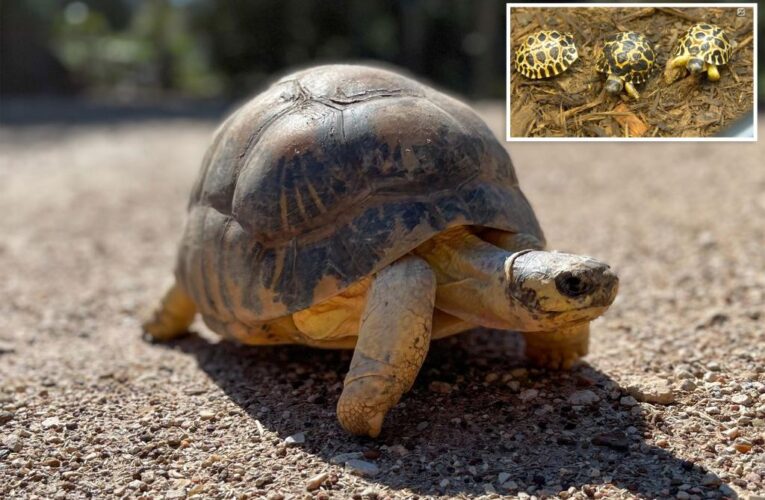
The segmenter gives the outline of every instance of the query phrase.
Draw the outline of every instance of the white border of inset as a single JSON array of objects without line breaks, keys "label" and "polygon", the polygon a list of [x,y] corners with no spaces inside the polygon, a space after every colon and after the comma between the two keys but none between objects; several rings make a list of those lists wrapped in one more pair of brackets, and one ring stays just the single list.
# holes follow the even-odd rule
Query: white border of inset
[{"label": "white border of inset", "polygon": [[[758,122],[757,117],[758,97],[758,3],[753,3],[548,3],[506,3],[506,41],[505,46],[506,80],[505,141],[510,142],[536,142],[540,141],[561,142],[577,141],[644,142],[650,141],[663,142],[677,141],[682,142],[706,141],[743,142],[754,142],[758,140]],[[647,7],[674,8],[703,8],[707,7],[724,8],[753,8],[753,60],[754,106],[752,111],[753,131],[753,137],[638,137],[634,138],[616,137],[511,137],[510,122],[511,99],[510,82],[511,46],[511,19],[510,14],[511,8],[538,8],[643,8]]]}]

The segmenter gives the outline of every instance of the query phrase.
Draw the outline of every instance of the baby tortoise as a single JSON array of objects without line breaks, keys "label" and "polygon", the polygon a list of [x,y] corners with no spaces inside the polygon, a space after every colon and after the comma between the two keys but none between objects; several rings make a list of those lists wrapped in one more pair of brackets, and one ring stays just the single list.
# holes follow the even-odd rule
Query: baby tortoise
[{"label": "baby tortoise", "polygon": [[605,89],[609,94],[617,95],[624,89],[636,101],[640,97],[634,85],[645,83],[654,67],[656,56],[655,52],[650,43],[643,35],[635,32],[621,32],[606,37],[602,47],[598,53],[596,61],[596,71],[608,74]]},{"label": "baby tortoise", "polygon": [[386,413],[413,384],[432,341],[480,326],[524,332],[531,361],[550,368],[567,368],[588,351],[589,322],[604,313],[617,295],[618,279],[606,264],[589,257],[544,251],[544,236],[531,207],[521,190],[508,154],[483,121],[467,105],[397,73],[364,66],[329,65],[308,69],[283,78],[230,116],[216,133],[191,194],[186,228],[179,247],[174,283],[151,318],[142,327],[155,340],[168,340],[185,333],[198,311],[209,328],[227,338],[253,345],[302,344],[316,347],[355,349],[336,412],[341,425],[353,434],[378,436]]},{"label": "baby tortoise", "polygon": [[528,78],[533,79],[546,78],[560,74],[569,68],[579,58],[572,34],[553,31],[540,31],[533,34],[528,35],[515,53],[515,65],[519,72]]},{"label": "baby tortoise", "polygon": [[672,68],[685,68],[692,74],[707,73],[709,80],[716,81],[720,79],[718,66],[728,64],[732,51],[732,46],[725,32],[718,26],[705,23],[693,25],[679,41],[673,57],[667,64],[667,72],[665,76],[670,84],[674,78],[670,76]]}]

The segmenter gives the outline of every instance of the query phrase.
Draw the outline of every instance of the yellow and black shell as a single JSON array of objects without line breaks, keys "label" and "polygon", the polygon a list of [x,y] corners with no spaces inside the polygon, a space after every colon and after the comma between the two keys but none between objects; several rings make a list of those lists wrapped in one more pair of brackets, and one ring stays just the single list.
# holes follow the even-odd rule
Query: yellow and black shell
[{"label": "yellow and black shell", "polygon": [[570,67],[578,59],[578,53],[574,41],[573,35],[569,33],[561,33],[557,31],[540,31],[527,36],[515,53],[515,65],[518,71],[528,78],[535,79],[546,78],[560,74]]},{"label": "yellow and black shell", "polygon": [[687,31],[685,35],[678,40],[678,44],[674,54],[677,57],[687,55],[699,58],[708,64],[721,65],[727,64],[730,59],[732,48],[730,41],[724,31],[719,27],[715,25],[705,23],[701,23],[693,26]]},{"label": "yellow and black shell", "polygon": [[656,54],[649,40],[639,33],[629,31],[614,34],[606,37],[602,48],[598,54],[596,64],[597,71],[607,74],[616,76],[624,81],[639,84],[645,82],[650,75],[655,66]]}]

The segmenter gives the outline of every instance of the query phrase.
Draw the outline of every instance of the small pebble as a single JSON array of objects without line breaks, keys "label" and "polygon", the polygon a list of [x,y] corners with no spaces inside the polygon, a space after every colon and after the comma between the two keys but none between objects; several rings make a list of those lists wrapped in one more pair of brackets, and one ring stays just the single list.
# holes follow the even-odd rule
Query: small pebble
[{"label": "small pebble", "polygon": [[207,421],[208,420],[212,420],[215,416],[215,412],[214,412],[210,410],[204,409],[199,412],[199,417],[203,420]]},{"label": "small pebble", "polygon": [[660,404],[664,405],[674,403],[675,396],[671,386],[666,380],[653,377],[649,378],[642,378],[630,380],[625,386],[627,392],[638,401],[654,404]]},{"label": "small pebble", "polygon": [[714,474],[710,473],[706,473],[708,474],[705,474],[701,481],[702,485],[707,486],[717,486],[721,484],[721,481],[719,477]]},{"label": "small pebble", "polygon": [[531,401],[538,397],[539,391],[535,389],[529,389],[522,391],[519,395],[519,399],[520,399],[525,402]]},{"label": "small pebble", "polygon": [[345,466],[346,470],[355,475],[366,477],[371,477],[376,476],[379,472],[378,466],[372,463],[365,461],[356,459],[353,459],[346,461]]},{"label": "small pebble", "polygon": [[731,401],[735,404],[741,405],[743,406],[747,406],[751,404],[752,400],[750,396],[746,394],[735,394],[731,399]]},{"label": "small pebble", "polygon": [[165,499],[172,500],[184,498],[186,497],[186,493],[182,490],[176,489],[171,489],[173,490],[168,490],[165,495]]},{"label": "small pebble", "polygon": [[[348,453],[343,453],[335,455],[330,458],[330,464],[337,465],[344,465],[347,461],[355,459],[360,459],[364,456],[362,452],[350,452]],[[400,444],[395,446],[401,446]]]},{"label": "small pebble", "polygon": [[2,425],[10,421],[14,418],[14,413],[7,411],[0,411],[0,425]]},{"label": "small pebble", "polygon": [[416,430],[419,432],[424,431],[429,426],[429,422],[425,421],[421,421],[423,422],[418,423],[416,427]]},{"label": "small pebble", "polygon": [[313,491],[317,489],[327,480],[329,476],[329,472],[322,472],[310,478],[306,481],[306,491]]},{"label": "small pebble", "polygon": [[625,396],[620,399],[620,404],[624,406],[631,407],[636,406],[638,403],[636,399],[634,397],[630,396]]},{"label": "small pebble", "polygon": [[443,489],[447,488],[450,483],[449,479],[443,479],[439,482],[439,486],[442,490]]},{"label": "small pebble", "polygon": [[747,453],[752,450],[752,443],[747,440],[743,439],[738,439],[734,444],[733,446],[738,452],[743,453]]},{"label": "small pebble", "polygon": [[432,381],[429,385],[429,390],[432,392],[442,394],[449,394],[452,390],[452,386],[448,383],[440,381]]},{"label": "small pebble", "polygon": [[284,441],[285,445],[290,446],[294,446],[305,443],[305,436],[303,432],[300,432],[293,435],[287,437]]},{"label": "small pebble", "polygon": [[22,443],[20,437],[17,435],[10,435],[3,440],[3,444],[9,449],[14,452],[19,452],[22,448]]},{"label": "small pebble", "polygon": [[625,451],[629,449],[629,442],[626,436],[623,432],[616,430],[618,431],[611,431],[595,435],[592,440],[592,443],[598,446],[602,446],[621,451]]},{"label": "small pebble", "polygon": [[56,417],[50,417],[43,420],[42,425],[41,423],[43,429],[57,428],[61,426],[60,418]]},{"label": "small pebble", "polygon": [[680,390],[688,392],[692,391],[696,389],[696,384],[691,380],[684,380],[680,385]]},{"label": "small pebble", "polygon": [[502,472],[498,474],[497,480],[500,485],[504,485],[510,478],[512,476],[508,473],[506,472]]},{"label": "small pebble", "polygon": [[595,403],[599,401],[600,399],[593,391],[589,390],[582,390],[572,393],[568,398],[568,402],[573,405],[587,405]]}]

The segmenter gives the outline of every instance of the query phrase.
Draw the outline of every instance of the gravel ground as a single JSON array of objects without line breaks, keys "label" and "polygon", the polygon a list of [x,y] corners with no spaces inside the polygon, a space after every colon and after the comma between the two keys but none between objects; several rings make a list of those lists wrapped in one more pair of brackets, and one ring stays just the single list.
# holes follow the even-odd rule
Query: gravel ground
[{"label": "gravel ground", "polygon": [[[495,496],[583,498],[750,498],[765,494],[765,171],[755,158],[765,156],[764,146],[756,144],[515,144],[510,147],[523,188],[536,208],[552,247],[597,256],[613,264],[621,275],[621,294],[610,311],[593,325],[594,341],[586,362],[570,373],[549,373],[528,368],[514,333],[478,331],[435,343],[415,387],[391,413],[380,440],[349,437],[337,425],[333,410],[351,354],[298,347],[246,348],[219,341],[200,324],[192,336],[163,346],[140,340],[139,317],[168,283],[188,191],[215,123],[174,119],[70,126],[0,127],[0,394],[0,498],[145,497],[395,498]],[[485,115],[501,137],[502,106],[482,106]]]}]

